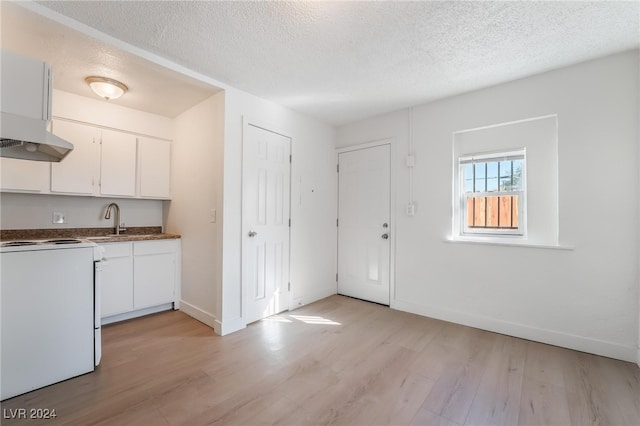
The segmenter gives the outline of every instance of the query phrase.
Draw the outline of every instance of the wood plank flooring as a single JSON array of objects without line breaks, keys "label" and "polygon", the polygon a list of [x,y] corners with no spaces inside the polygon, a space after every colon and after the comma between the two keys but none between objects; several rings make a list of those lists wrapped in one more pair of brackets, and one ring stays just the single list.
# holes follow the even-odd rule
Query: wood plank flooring
[{"label": "wood plank flooring", "polygon": [[[523,340],[396,311],[381,306],[334,295],[319,302],[254,323],[244,330],[224,337],[214,335],[211,329],[180,312],[168,312],[103,327],[103,361],[98,371],[2,402],[2,425],[273,425],[640,425],[640,369],[633,364]],[[55,409],[57,416],[54,420],[10,419],[10,411],[22,408]]]}]

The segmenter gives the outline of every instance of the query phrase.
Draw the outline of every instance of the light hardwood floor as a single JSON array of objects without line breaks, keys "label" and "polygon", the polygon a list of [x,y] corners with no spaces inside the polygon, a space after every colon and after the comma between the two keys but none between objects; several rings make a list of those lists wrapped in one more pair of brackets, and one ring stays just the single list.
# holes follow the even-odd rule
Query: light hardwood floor
[{"label": "light hardwood floor", "polygon": [[[302,425],[329,424],[362,425],[410,424],[431,425],[640,425],[640,370],[636,365],[510,337],[396,311],[381,306],[339,296],[333,296],[302,308],[254,323],[245,330],[223,337],[215,336],[211,329],[180,312],[167,312],[103,328],[104,359],[98,371],[2,402],[3,425],[21,424],[118,425],[261,425],[265,424]],[[19,408],[56,409],[56,420],[7,420],[7,413]]]}]

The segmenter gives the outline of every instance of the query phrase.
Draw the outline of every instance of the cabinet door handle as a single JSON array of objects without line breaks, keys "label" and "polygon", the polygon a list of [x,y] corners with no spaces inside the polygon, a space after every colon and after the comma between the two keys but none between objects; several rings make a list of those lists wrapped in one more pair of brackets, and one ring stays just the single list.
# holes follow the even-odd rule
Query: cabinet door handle
[{"label": "cabinet door handle", "polygon": [[249,230],[248,236],[252,238],[256,236],[257,234],[258,233],[252,230],[250,232]]}]

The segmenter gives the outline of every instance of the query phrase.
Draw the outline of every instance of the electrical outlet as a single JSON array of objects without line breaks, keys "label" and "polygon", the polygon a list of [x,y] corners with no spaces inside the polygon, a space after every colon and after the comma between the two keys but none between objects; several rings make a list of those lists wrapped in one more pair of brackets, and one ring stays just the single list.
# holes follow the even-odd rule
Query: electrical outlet
[{"label": "electrical outlet", "polygon": [[66,219],[65,218],[64,213],[58,212],[53,212],[52,217],[52,223],[55,224],[62,224],[66,223]]}]

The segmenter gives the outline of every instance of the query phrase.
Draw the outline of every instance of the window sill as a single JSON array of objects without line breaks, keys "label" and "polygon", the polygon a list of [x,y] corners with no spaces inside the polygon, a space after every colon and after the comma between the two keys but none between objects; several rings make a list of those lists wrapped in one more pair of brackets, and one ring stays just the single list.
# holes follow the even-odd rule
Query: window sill
[{"label": "window sill", "polygon": [[443,241],[449,243],[461,244],[484,245],[506,246],[511,247],[519,247],[543,249],[571,251],[576,249],[573,246],[561,245],[553,245],[535,244],[526,242],[504,241],[498,241],[494,239],[480,239],[464,237],[460,237],[458,238],[447,238]]}]

